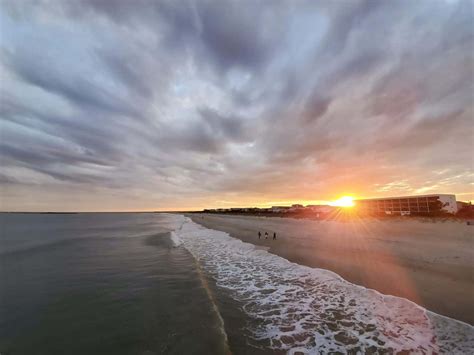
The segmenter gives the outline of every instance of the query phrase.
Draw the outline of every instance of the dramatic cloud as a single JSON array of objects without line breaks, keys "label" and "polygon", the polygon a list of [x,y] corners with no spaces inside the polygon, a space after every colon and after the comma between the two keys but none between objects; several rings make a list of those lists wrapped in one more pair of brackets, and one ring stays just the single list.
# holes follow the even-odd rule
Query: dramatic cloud
[{"label": "dramatic cloud", "polygon": [[473,180],[474,123],[473,118],[474,48],[473,3],[465,0],[413,1],[208,1],[202,0],[154,1],[150,0],[12,1],[0,2],[0,72],[3,80],[0,86],[0,209],[5,210],[101,210],[178,209],[326,200],[345,194],[369,196],[438,192],[456,193],[461,200],[474,199]]}]

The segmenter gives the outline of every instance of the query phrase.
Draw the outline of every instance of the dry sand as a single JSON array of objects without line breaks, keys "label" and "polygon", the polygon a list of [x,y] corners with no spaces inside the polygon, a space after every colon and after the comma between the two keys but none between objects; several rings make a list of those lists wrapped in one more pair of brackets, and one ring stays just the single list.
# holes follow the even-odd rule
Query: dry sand
[{"label": "dry sand", "polygon": [[[274,218],[230,215],[189,214],[194,221],[208,228],[227,232],[233,237],[255,244],[269,247],[269,252],[279,255],[293,262],[317,268],[327,269],[335,272],[350,282],[377,290],[383,293],[407,298],[434,312],[474,324],[474,226],[468,226],[465,222],[451,221],[431,222],[413,219],[402,219],[386,220],[364,219],[350,222],[330,221],[299,220],[288,218]],[[257,232],[269,231],[269,240],[258,239]],[[278,234],[275,242],[271,237],[274,231]]]}]

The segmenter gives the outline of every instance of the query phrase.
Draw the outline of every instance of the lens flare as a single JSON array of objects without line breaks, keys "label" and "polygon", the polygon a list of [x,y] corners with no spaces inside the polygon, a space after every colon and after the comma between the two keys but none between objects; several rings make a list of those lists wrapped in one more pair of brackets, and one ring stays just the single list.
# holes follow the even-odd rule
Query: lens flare
[{"label": "lens flare", "polygon": [[330,205],[335,206],[342,207],[346,207],[346,208],[355,206],[354,205],[353,198],[349,196],[344,196],[330,203]]}]

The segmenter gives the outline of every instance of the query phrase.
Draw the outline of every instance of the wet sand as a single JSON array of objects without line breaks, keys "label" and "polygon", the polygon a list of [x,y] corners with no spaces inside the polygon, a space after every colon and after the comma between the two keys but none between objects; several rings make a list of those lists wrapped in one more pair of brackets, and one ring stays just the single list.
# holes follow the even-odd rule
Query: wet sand
[{"label": "wet sand", "polygon": [[[334,271],[350,282],[374,289],[383,293],[407,298],[434,312],[474,324],[474,226],[467,226],[465,222],[449,221],[428,222],[423,220],[409,219],[380,220],[366,219],[348,222],[303,220],[246,216],[205,214],[188,214],[194,221],[208,228],[224,231],[234,237],[253,244],[269,247],[269,251],[299,264]],[[273,231],[277,233],[277,241],[272,240]],[[258,239],[258,231],[262,231],[262,239]],[[266,240],[264,234],[267,230],[270,237]]]}]

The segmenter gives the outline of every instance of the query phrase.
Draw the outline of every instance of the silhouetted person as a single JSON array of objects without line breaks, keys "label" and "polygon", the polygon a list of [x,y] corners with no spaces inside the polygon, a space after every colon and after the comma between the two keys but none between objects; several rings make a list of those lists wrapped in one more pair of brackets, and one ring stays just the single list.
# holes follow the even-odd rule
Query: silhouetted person
[{"label": "silhouetted person", "polygon": [[265,232],[265,239],[268,239],[268,232]]},{"label": "silhouetted person", "polygon": [[261,233],[259,230],[258,234],[258,238],[261,239]]},{"label": "silhouetted person", "polygon": [[273,235],[273,240],[276,240],[276,232],[274,232]]}]

